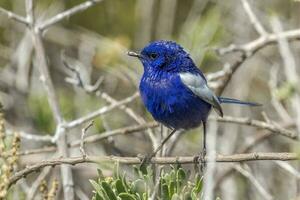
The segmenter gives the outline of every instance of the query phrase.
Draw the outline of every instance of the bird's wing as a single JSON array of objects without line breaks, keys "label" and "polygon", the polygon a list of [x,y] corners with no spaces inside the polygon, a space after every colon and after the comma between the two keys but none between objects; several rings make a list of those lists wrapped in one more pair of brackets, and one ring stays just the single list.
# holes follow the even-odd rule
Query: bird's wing
[{"label": "bird's wing", "polygon": [[210,89],[207,85],[207,83],[205,79],[199,75],[197,75],[187,72],[183,73],[180,73],[180,78],[183,84],[188,88],[196,95],[206,102],[212,105],[215,111],[221,116],[223,116],[223,112],[221,107],[220,102],[218,98]]}]

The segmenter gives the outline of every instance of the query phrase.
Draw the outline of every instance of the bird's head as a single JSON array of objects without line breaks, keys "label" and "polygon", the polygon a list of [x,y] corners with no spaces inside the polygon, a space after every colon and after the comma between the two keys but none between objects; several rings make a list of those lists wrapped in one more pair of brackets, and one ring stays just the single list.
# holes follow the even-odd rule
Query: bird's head
[{"label": "bird's head", "polygon": [[177,43],[170,41],[160,40],[149,43],[146,47],[144,47],[140,54],[133,52],[128,52],[128,55],[131,56],[138,57],[141,61],[144,67],[144,71],[151,70],[161,70],[171,72],[180,72],[187,71],[190,66],[194,66],[193,62],[186,51]]}]

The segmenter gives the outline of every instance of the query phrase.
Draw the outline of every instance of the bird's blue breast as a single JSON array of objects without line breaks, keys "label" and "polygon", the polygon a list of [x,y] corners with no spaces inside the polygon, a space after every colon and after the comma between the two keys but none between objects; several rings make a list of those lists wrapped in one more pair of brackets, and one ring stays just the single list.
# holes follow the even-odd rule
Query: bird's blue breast
[{"label": "bird's blue breast", "polygon": [[196,127],[200,125],[202,121],[206,121],[208,115],[211,108],[210,104],[206,103],[197,96],[182,83],[180,76],[176,73],[171,73],[160,70],[156,70],[158,71],[146,72],[144,73],[140,83],[140,91],[142,99],[147,109],[152,115],[154,119],[160,122],[169,127],[177,129],[188,129]]}]

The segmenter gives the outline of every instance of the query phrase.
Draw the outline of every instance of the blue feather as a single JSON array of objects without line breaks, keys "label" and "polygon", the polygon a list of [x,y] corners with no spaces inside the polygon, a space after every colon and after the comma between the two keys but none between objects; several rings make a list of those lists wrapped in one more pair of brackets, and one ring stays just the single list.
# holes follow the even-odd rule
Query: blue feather
[{"label": "blue feather", "polygon": [[218,98],[220,102],[220,103],[235,104],[250,106],[261,106],[263,105],[258,103],[252,102],[248,102],[235,99],[231,98],[223,97],[218,97]]}]

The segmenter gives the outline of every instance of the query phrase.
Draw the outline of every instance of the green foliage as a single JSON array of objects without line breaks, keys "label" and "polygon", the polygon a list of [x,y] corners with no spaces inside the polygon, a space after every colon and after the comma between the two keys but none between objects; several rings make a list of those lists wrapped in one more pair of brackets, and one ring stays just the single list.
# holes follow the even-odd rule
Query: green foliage
[{"label": "green foliage", "polygon": [[30,97],[28,100],[29,108],[32,114],[34,124],[37,128],[39,130],[46,133],[53,133],[55,129],[55,123],[53,119],[52,112],[49,106],[46,96],[30,96]]},{"label": "green foliage", "polygon": [[[183,31],[179,37],[178,42],[188,49],[196,64],[200,66],[204,63],[214,61],[217,59],[213,51],[208,51],[207,46],[213,46],[218,43],[222,36],[222,25],[220,22],[220,17],[221,11],[217,7],[213,7],[207,11],[204,15],[200,17],[196,20],[191,21],[183,27]],[[185,31],[185,29],[189,29],[189,31]]]},{"label": "green foliage", "polygon": [[90,181],[94,188],[94,193],[93,200],[146,200],[150,198],[155,192],[156,196],[155,200],[156,199],[169,200],[198,200],[202,199],[201,196],[201,192],[203,185],[203,181],[200,175],[193,176],[193,180],[190,180],[189,172],[185,170],[179,165],[177,166],[171,166],[171,170],[162,169],[157,184],[154,181],[154,176],[153,172],[149,166],[146,171],[141,171],[138,167],[134,167],[135,179],[131,180],[127,180],[124,173],[120,176],[118,166],[116,169],[113,177],[104,177],[101,170],[98,170],[99,177],[97,181],[91,179]]},{"label": "green foliage", "polygon": [[295,94],[296,90],[296,85],[294,83],[290,82],[285,82],[284,84],[275,91],[275,96],[280,100],[284,100],[289,98]]}]

